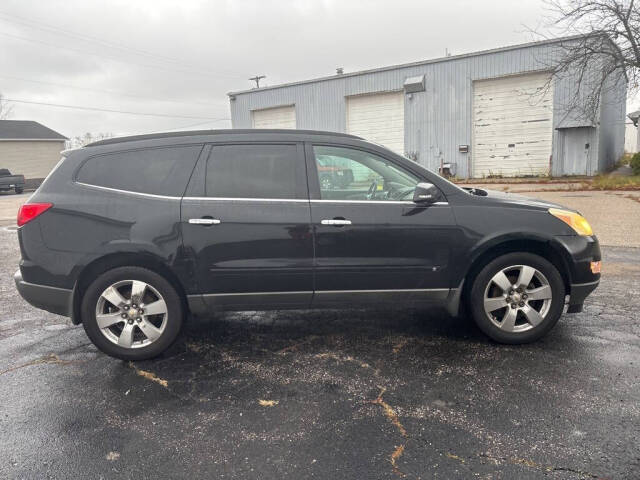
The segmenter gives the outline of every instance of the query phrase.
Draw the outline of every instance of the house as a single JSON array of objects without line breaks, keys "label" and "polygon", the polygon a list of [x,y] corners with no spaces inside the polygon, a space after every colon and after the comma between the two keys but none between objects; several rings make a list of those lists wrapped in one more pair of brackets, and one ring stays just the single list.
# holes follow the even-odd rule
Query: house
[{"label": "house", "polygon": [[418,162],[434,171],[446,171],[460,178],[478,178],[490,176],[563,175],[590,175],[605,170],[619,159],[624,150],[626,85],[622,82],[604,88],[597,119],[580,118],[568,111],[566,104],[576,90],[578,79],[574,76],[552,77],[549,72],[552,62],[568,38],[548,40],[350,73],[342,72],[326,77],[229,93],[233,128],[292,128],[325,130],[350,133],[383,145]]},{"label": "house", "polygon": [[0,168],[7,169],[16,174],[22,174],[32,184],[36,184],[45,178],[61,158],[60,152],[64,149],[66,137],[35,121],[13,120],[0,120]]}]

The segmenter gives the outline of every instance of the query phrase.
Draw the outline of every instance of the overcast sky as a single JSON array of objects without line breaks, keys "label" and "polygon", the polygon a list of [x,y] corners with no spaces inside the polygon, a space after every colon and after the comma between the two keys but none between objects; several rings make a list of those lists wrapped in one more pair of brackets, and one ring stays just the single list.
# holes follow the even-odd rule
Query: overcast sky
[{"label": "overcast sky", "polygon": [[346,72],[444,56],[445,50],[457,54],[531,41],[532,36],[523,25],[536,26],[545,14],[540,0],[237,0],[3,0],[0,4],[0,91],[8,99],[162,115],[167,117],[134,115],[13,102],[13,119],[34,119],[70,137],[89,131],[128,134],[187,128],[218,128],[230,126],[227,92],[251,87],[248,77],[258,74],[268,75],[263,84],[270,85],[333,74],[336,67],[344,67]]}]

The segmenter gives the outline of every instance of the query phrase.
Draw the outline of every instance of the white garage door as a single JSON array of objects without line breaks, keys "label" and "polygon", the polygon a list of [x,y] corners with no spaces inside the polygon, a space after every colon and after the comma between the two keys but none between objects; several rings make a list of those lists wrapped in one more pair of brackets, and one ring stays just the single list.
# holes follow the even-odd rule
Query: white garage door
[{"label": "white garage door", "polygon": [[293,129],[296,129],[296,122],[295,105],[271,108],[252,111],[252,120],[253,128]]},{"label": "white garage door", "polygon": [[547,84],[550,75],[542,73],[478,81],[474,81],[473,118],[474,137],[473,148],[473,177],[477,178],[491,175],[514,176],[547,174],[549,169],[549,161],[552,149],[552,141],[553,91]]},{"label": "white garage door", "polygon": [[347,97],[347,132],[362,137],[367,140],[383,145],[400,154],[404,154],[404,96],[402,92],[391,92],[366,95]]}]

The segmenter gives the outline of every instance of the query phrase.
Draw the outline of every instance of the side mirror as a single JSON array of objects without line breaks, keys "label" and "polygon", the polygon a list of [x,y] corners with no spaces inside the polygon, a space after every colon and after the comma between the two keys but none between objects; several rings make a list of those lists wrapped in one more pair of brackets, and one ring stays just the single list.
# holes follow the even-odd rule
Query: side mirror
[{"label": "side mirror", "polygon": [[430,204],[434,203],[439,200],[440,193],[437,187],[431,183],[421,182],[416,185],[414,192],[413,201],[419,204]]}]

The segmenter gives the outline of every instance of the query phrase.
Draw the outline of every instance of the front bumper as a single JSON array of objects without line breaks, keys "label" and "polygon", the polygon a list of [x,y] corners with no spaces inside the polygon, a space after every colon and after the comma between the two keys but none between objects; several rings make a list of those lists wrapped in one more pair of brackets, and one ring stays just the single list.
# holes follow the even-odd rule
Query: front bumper
[{"label": "front bumper", "polygon": [[35,284],[30,283],[23,280],[20,269],[14,275],[14,279],[17,289],[20,294],[28,303],[37,308],[56,314],[69,317],[71,316],[72,308],[73,291],[66,289]]},{"label": "front bumper", "polygon": [[560,245],[560,250],[564,252],[566,261],[566,265],[570,283],[569,286],[569,297],[567,313],[577,313],[581,311],[584,302],[587,296],[596,289],[600,281],[600,273],[594,274],[591,271],[591,263],[595,261],[600,261],[602,257],[598,241],[595,236],[577,236],[563,236],[555,237],[556,245]]},{"label": "front bumper", "polygon": [[578,313],[582,311],[583,303],[587,296],[597,288],[599,284],[599,280],[587,283],[573,284],[571,286],[571,290],[567,313]]}]

